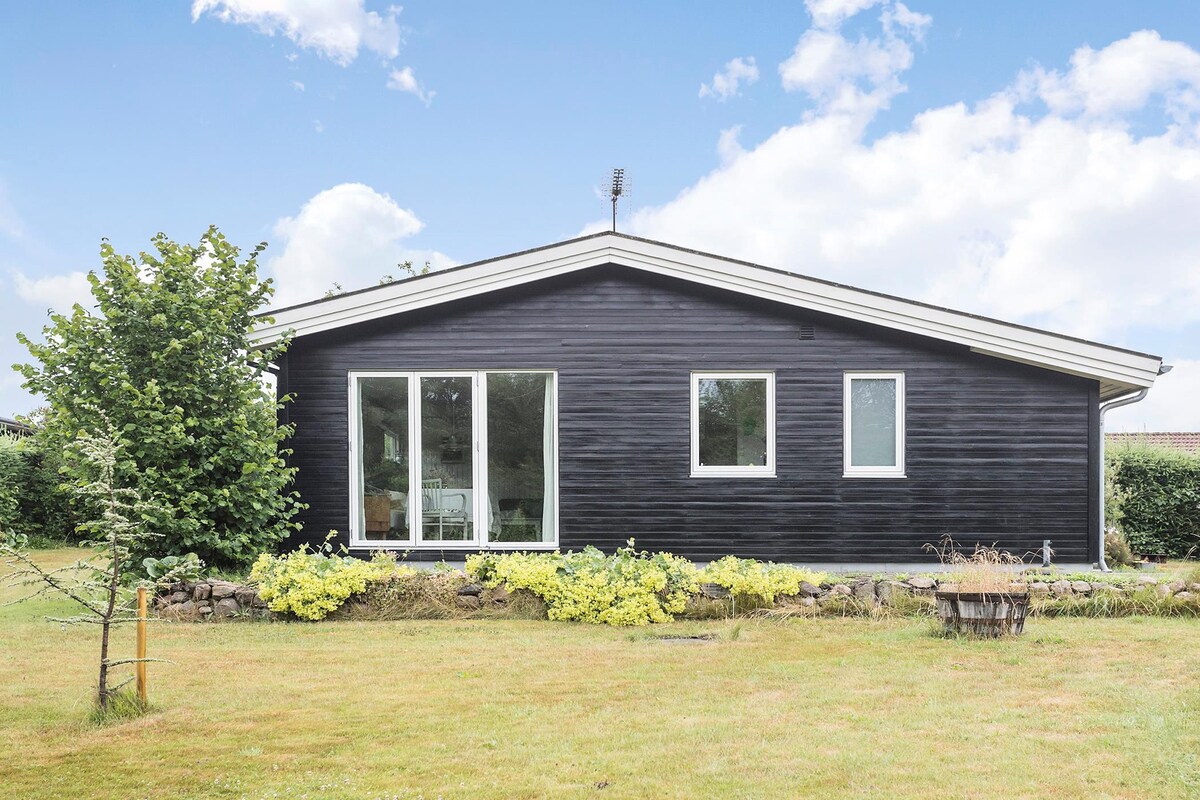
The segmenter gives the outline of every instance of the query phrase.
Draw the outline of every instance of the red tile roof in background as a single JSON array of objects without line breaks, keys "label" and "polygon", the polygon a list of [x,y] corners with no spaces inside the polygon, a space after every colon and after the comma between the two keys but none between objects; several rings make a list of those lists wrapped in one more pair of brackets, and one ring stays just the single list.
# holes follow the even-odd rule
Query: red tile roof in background
[{"label": "red tile roof in background", "polygon": [[1109,444],[1143,443],[1161,446],[1200,454],[1200,432],[1136,432],[1134,433],[1106,433],[1106,439]]}]

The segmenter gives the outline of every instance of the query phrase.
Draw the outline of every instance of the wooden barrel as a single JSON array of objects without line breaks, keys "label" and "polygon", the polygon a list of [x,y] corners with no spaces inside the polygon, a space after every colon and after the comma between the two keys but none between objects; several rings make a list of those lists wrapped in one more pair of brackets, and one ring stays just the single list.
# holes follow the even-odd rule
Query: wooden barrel
[{"label": "wooden barrel", "polygon": [[940,591],[935,594],[938,614],[948,631],[988,637],[1019,635],[1022,631],[1028,608],[1028,593],[974,593],[950,591]]}]

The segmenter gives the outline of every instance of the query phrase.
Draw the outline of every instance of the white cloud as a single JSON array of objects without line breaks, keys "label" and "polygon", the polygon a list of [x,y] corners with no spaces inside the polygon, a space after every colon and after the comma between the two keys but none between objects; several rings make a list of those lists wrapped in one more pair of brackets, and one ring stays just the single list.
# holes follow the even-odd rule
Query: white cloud
[{"label": "white cloud", "polygon": [[31,278],[19,271],[13,271],[13,280],[18,297],[27,303],[45,308],[51,308],[60,313],[66,313],[77,303],[90,308],[94,303],[86,273],[75,271],[65,274]]},{"label": "white cloud", "polygon": [[294,90],[298,92],[304,92],[306,88],[304,83],[299,81],[292,81],[291,85]]},{"label": "white cloud", "polygon": [[753,57],[743,58],[739,57],[731,60],[726,63],[723,70],[715,74],[711,84],[702,84],[699,91],[699,98],[713,97],[722,102],[740,94],[742,84],[749,85],[755,83],[760,77],[758,68]]},{"label": "white cloud", "polygon": [[344,183],[323,191],[308,200],[295,216],[280,219],[273,228],[282,252],[268,260],[268,269],[275,280],[277,291],[272,305],[277,308],[320,298],[336,282],[348,290],[374,285],[384,274],[396,274],[396,263],[410,259],[419,265],[428,260],[435,269],[453,265],[453,260],[439,252],[404,248],[403,241],[419,232],[424,226],[412,211],[402,208],[389,196],[360,183]]},{"label": "white cloud", "polygon": [[315,133],[321,134],[325,131],[324,125],[321,120],[313,120],[313,126]]},{"label": "white cloud", "polygon": [[883,0],[805,0],[805,5],[813,21],[814,26],[820,28],[832,28],[841,24],[844,20],[879,4]]},{"label": "white cloud", "polygon": [[415,95],[428,107],[436,93],[425,89],[416,78],[412,67],[406,66],[401,69],[395,69],[391,71],[387,85],[388,89],[409,93]]},{"label": "white cloud", "polygon": [[[785,81],[811,95],[814,106],[797,121],[742,152],[735,133],[722,131],[718,147],[723,163],[665,205],[635,211],[626,228],[634,233],[897,294],[1093,338],[1120,340],[1124,330],[1136,324],[1166,331],[1200,321],[1200,238],[1196,234],[1195,209],[1200,208],[1200,125],[1179,113],[1200,90],[1192,64],[1200,55],[1185,45],[1140,32],[1097,51],[1081,47],[1064,72],[1037,70],[1014,77],[1012,84],[972,106],[962,103],[927,109],[893,132],[871,139],[866,130],[912,60],[911,44],[929,20],[894,3],[883,4],[878,37],[849,42],[835,30],[809,30],[781,70]],[[1099,77],[1132,63],[1158,66],[1124,74],[1119,88]]]},{"label": "white cloud", "polygon": [[741,145],[739,139],[743,126],[735,125],[720,132],[717,147],[717,151],[722,163],[727,164],[744,154],[745,150]]},{"label": "white cloud", "polygon": [[1164,362],[1172,365],[1175,369],[1157,380],[1153,388],[1144,400],[1136,404],[1115,409],[1106,415],[1106,430],[1134,432],[1145,431],[1200,431],[1200,365],[1200,359],[1168,359]]},{"label": "white cloud", "polygon": [[399,6],[391,6],[382,14],[365,10],[363,0],[193,0],[192,17],[194,22],[207,14],[223,22],[250,26],[267,35],[283,35],[301,48],[311,51],[344,67],[356,59],[362,48],[374,52],[386,60],[398,56],[402,38],[397,17],[400,11]]},{"label": "white cloud", "polygon": [[886,3],[880,18],[882,35],[875,38],[861,37],[852,43],[837,30],[844,17],[838,15],[854,9],[862,3],[843,2],[838,4],[837,12],[813,12],[814,19],[827,20],[802,34],[790,57],[778,66],[784,90],[804,92],[823,109],[869,115],[886,106],[890,99],[907,88],[899,81],[899,75],[911,67],[914,56],[911,45],[922,38],[932,18],[911,11],[899,1]]}]

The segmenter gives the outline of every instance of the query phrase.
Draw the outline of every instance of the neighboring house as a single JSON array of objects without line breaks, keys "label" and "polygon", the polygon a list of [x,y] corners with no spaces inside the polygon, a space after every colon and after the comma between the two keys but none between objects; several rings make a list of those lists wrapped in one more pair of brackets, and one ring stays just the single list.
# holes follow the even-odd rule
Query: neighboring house
[{"label": "neighboring house", "polygon": [[1128,444],[1147,444],[1180,451],[1200,454],[1200,432],[1132,432],[1128,433],[1106,433],[1106,441],[1109,446],[1116,446]]},{"label": "neighboring house", "polygon": [[633,537],[639,547],[708,560],[728,554],[790,562],[913,562],[932,558],[923,546],[949,534],[962,543],[985,542],[1025,555],[1051,539],[1059,562],[1094,562],[1100,521],[1101,405],[1151,387],[1162,365],[1159,358],[619,234],[603,233],[275,311],[254,335],[264,344],[291,330],[296,337],[278,367],[278,392],[296,396],[287,407],[305,527],[294,541],[320,542],[331,528],[356,553],[386,547],[410,552],[410,558],[458,560],[476,549],[614,549]]},{"label": "neighboring house", "polygon": [[17,436],[27,436],[32,435],[33,431],[31,427],[16,420],[4,417],[0,417],[0,434],[5,434]]}]

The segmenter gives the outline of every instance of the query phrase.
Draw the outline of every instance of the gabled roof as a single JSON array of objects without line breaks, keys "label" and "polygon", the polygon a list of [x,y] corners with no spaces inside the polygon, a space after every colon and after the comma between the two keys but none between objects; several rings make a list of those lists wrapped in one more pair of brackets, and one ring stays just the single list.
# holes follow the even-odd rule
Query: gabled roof
[{"label": "gabled roof", "polygon": [[1108,443],[1115,445],[1132,444],[1143,444],[1156,446],[1193,453],[1200,453],[1200,432],[1152,432],[1144,432],[1122,433],[1118,432],[1105,434]]},{"label": "gabled roof", "polygon": [[977,352],[1100,381],[1101,397],[1105,399],[1152,385],[1162,363],[1159,357],[974,315],[622,234],[605,232],[281,309],[261,315],[274,320],[258,327],[252,338],[259,344],[271,342],[290,330],[302,336],[411,311],[603,265],[614,264],[729,291],[967,346]]}]

